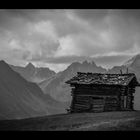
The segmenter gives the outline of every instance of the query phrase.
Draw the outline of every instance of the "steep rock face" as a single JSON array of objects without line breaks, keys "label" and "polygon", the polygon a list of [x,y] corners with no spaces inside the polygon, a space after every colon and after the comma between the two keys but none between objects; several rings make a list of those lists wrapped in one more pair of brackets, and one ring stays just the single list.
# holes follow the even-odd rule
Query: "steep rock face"
[{"label": "steep rock face", "polygon": [[30,63],[25,67],[16,66],[10,65],[10,66],[12,69],[20,74],[21,74],[21,76],[25,78],[27,80],[32,82],[39,83],[49,78],[54,75],[55,75],[55,72],[46,67],[42,68],[43,67],[38,68],[36,67],[31,63]]},{"label": "steep rock face", "polygon": [[52,114],[56,114],[59,112],[63,112],[62,107],[60,110],[59,106],[57,109],[57,104],[49,95],[45,96],[44,95],[41,89],[34,83],[29,82],[27,81],[19,74],[11,69],[8,64],[3,61],[0,61],[0,118],[5,119],[18,119],[32,117],[47,115]]},{"label": "steep rock face", "polygon": [[101,67],[97,66],[94,62],[90,63],[86,61],[82,62],[84,63],[75,62],[70,65],[67,69],[57,74],[52,78],[50,78],[48,82],[48,79],[46,82],[42,82],[39,86],[41,87],[45,94],[48,94],[56,100],[60,101],[61,102],[69,102],[71,99],[71,95],[70,90],[71,92],[71,87],[64,82],[66,81],[74,76],[78,71],[85,72],[99,72],[103,73],[107,71]]}]

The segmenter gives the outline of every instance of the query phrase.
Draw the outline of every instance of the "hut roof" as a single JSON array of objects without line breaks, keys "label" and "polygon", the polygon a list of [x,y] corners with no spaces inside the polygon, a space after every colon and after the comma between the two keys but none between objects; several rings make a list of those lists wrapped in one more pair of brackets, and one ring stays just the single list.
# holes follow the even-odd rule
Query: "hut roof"
[{"label": "hut roof", "polygon": [[136,77],[134,73],[122,74],[109,74],[93,73],[85,73],[77,72],[77,75],[71,79],[65,82],[68,84],[89,84],[104,85],[121,85],[125,86],[129,84],[132,80],[134,77],[135,79],[135,84],[136,86],[140,84],[137,81]]}]

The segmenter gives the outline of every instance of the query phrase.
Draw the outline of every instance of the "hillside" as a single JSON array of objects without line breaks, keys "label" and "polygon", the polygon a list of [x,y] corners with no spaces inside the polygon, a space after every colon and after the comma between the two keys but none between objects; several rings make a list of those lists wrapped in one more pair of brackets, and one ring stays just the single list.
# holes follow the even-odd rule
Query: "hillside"
[{"label": "hillside", "polygon": [[41,90],[37,85],[37,84],[26,81],[21,75],[11,69],[9,65],[3,61],[0,61],[0,119],[17,119],[33,117],[38,116],[48,115],[53,114],[62,113],[66,110],[61,106],[61,108],[58,102],[53,99],[48,95],[44,96],[43,92]]},{"label": "hillside", "polygon": [[20,120],[0,121],[0,130],[20,130],[25,131],[23,130],[32,131],[67,131],[85,131],[89,130],[100,131],[108,131],[131,130],[140,130],[140,112],[138,111],[134,111],[130,112],[124,111],[126,112],[114,112],[94,113],[89,113],[69,114],[65,114],[57,115],[42,117],[26,119]]}]

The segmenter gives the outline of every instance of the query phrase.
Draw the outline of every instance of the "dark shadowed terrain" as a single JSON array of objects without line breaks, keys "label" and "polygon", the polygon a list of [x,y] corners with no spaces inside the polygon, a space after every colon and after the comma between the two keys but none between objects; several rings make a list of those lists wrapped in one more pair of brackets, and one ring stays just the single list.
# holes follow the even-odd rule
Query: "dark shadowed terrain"
[{"label": "dark shadowed terrain", "polygon": [[27,130],[34,131],[60,131],[58,130],[66,131],[64,130],[73,131],[80,131],[93,130],[98,131],[96,130],[104,131],[108,130],[109,131],[115,130],[119,131],[128,130],[140,130],[140,111],[134,111],[130,112],[126,111],[127,112],[114,112],[94,113],[89,113],[69,114],[65,114],[40,117],[27,119],[17,120],[0,121],[0,130],[19,130],[23,131]]},{"label": "dark shadowed terrain", "polygon": [[62,105],[58,102],[51,98],[52,97],[48,95],[44,95],[44,94],[40,88],[38,87],[36,83],[33,83],[26,80],[18,73],[12,70],[9,66],[5,61],[0,61],[0,120],[16,119],[20,119],[33,117],[56,114],[61,113],[59,112],[64,113],[65,109],[63,103]]}]

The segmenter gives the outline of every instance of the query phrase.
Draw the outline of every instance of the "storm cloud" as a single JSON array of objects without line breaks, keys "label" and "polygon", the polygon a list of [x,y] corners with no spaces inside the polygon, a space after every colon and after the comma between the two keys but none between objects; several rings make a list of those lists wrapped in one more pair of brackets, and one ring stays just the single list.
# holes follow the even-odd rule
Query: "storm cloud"
[{"label": "storm cloud", "polygon": [[22,10],[16,9],[14,10],[0,10],[0,59],[4,59],[9,63],[16,65],[24,65],[29,62],[33,62],[36,66],[49,66],[56,71],[62,70],[69,64],[75,61],[83,61],[86,59],[95,61],[98,65],[102,65],[107,68],[111,67],[115,65],[121,65],[125,61],[134,55],[140,53],[140,10],[128,10],[96,9],[62,10],[53,9],[55,10],[49,10],[45,9],[41,10]]}]

